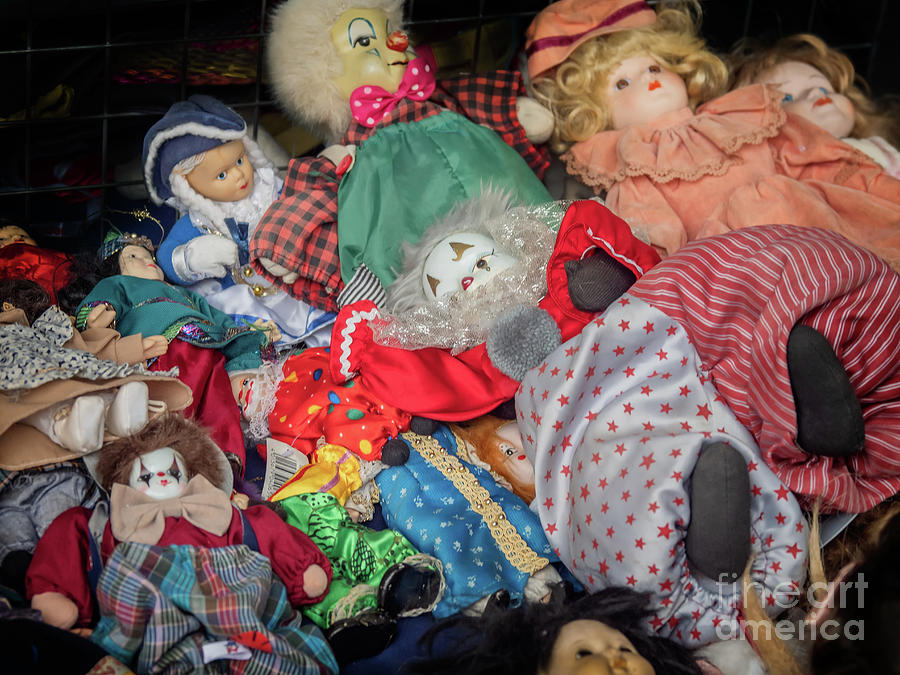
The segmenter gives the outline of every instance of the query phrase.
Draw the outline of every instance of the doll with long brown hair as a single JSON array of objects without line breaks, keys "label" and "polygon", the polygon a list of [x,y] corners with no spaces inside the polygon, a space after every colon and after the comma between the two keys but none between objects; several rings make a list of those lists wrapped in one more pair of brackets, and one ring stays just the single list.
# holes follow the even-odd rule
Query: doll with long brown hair
[{"label": "doll with long brown hair", "polygon": [[552,141],[570,173],[606,196],[607,206],[630,224],[646,228],[653,244],[669,255],[689,241],[746,227],[779,223],[830,229],[885,258],[896,270],[900,265],[900,184],[866,156],[802,118],[786,114],[781,106],[782,93],[770,85],[755,85],[721,95],[728,80],[726,65],[699,38],[700,11],[698,2],[661,3],[656,14],[645,3],[620,0],[560,0],[538,14],[528,30],[526,52],[536,97],[554,112],[556,123]]},{"label": "doll with long brown hair", "polygon": [[758,83],[775,85],[783,92],[782,105],[787,112],[798,115],[820,126],[873,158],[895,178],[900,178],[900,109],[870,96],[868,84],[856,72],[851,60],[840,51],[827,45],[822,39],[812,34],[801,33],[784,37],[767,46],[754,39],[743,39],[734,46],[727,57],[732,70],[732,88]]}]

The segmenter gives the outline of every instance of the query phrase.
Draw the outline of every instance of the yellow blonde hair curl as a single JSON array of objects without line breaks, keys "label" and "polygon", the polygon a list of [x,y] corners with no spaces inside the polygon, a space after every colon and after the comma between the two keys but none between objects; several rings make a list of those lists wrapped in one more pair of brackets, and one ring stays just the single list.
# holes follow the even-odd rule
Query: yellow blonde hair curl
[{"label": "yellow blonde hair curl", "polygon": [[661,3],[655,23],[648,27],[624,30],[597,37],[582,44],[561,64],[533,82],[534,97],[553,112],[556,127],[549,143],[555,152],[563,152],[576,142],[586,140],[595,134],[611,128],[611,115],[605,95],[609,75],[623,61],[634,56],[649,54],[662,66],[680,75],[685,83],[691,108],[725,92],[728,81],[728,71],[724,61],[707,48],[705,40],[698,34],[702,13],[697,0],[687,0],[676,3]]}]

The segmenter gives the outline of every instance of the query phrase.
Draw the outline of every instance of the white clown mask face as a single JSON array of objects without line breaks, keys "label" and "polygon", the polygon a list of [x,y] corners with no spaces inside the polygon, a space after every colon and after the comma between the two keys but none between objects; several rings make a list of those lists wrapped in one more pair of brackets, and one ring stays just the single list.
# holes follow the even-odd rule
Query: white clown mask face
[{"label": "white clown mask face", "polygon": [[423,273],[423,290],[428,301],[460,291],[468,291],[484,284],[498,273],[511,267],[518,262],[512,256],[495,250],[497,244],[489,237],[475,232],[460,232],[447,236],[438,243],[426,258]]},{"label": "white clown mask face", "polygon": [[136,490],[152,498],[160,500],[168,499],[180,496],[187,487],[188,479],[183,458],[178,452],[169,447],[164,447],[144,454],[134,461],[129,480],[129,485]]}]

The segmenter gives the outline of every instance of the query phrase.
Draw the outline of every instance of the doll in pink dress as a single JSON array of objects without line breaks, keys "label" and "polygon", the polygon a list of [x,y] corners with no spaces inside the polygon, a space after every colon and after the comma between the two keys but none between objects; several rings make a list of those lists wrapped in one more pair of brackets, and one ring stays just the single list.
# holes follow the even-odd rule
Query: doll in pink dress
[{"label": "doll in pink dress", "polygon": [[768,47],[749,39],[738,42],[728,55],[732,73],[733,88],[759,83],[776,85],[782,92],[782,107],[788,112],[805,118],[871,157],[895,178],[900,178],[900,111],[867,94],[868,86],[856,72],[849,58],[814,35],[802,33],[786,36]]},{"label": "doll in pink dress", "polygon": [[645,2],[560,0],[539,13],[527,31],[528,66],[538,100],[553,110],[556,120],[552,142],[570,172],[599,193],[606,193],[606,205],[631,225],[646,228],[654,245],[665,254],[672,254],[689,241],[746,227],[770,224],[789,224],[830,229],[881,256],[896,269],[900,266],[900,183],[864,154],[805,119],[785,112],[781,105],[782,93],[771,85],[755,85],[722,94],[729,75],[723,61],[706,49],[698,34],[698,3],[673,7],[665,5],[656,15]]}]

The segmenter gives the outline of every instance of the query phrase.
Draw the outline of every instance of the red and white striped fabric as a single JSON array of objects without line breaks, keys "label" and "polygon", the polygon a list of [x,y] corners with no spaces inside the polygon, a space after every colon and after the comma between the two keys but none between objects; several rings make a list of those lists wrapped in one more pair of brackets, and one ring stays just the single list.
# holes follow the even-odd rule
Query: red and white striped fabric
[{"label": "red and white striped fabric", "polygon": [[[789,226],[753,227],[689,244],[642,277],[629,291],[683,324],[716,386],[736,415],[755,437],[766,462],[786,486],[801,497],[822,496],[824,509],[861,513],[900,490],[900,277],[881,259],[830,231]],[[796,445],[796,416],[786,362],[786,344],[791,328],[798,322],[814,327],[828,339],[848,373],[863,409],[866,437],[864,451],[846,460],[809,455]]]}]

